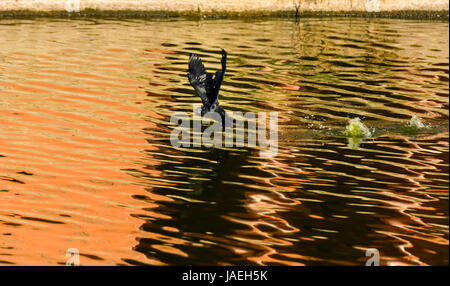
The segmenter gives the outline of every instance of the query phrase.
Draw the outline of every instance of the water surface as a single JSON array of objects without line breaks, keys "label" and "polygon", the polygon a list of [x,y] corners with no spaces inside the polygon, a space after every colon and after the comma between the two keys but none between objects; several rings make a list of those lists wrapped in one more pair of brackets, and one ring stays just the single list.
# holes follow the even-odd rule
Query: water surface
[{"label": "water surface", "polygon": [[[84,265],[364,265],[366,248],[378,248],[382,265],[449,265],[448,200],[449,22],[431,21],[348,18],[299,20],[211,20],[197,21],[177,20],[159,21],[129,20],[1,20],[0,28],[0,265],[65,265],[67,248],[78,248]],[[176,148],[170,145],[170,116],[175,112],[192,112],[192,104],[200,102],[186,77],[188,55],[193,52],[200,54],[209,70],[214,71],[220,67],[220,47],[228,51],[228,72],[222,85],[221,104],[228,111],[279,112],[279,151],[271,157],[261,158],[258,148]],[[355,145],[340,134],[350,118],[357,116],[374,131],[374,136]],[[431,128],[412,134],[403,132],[403,127],[415,113]]]}]

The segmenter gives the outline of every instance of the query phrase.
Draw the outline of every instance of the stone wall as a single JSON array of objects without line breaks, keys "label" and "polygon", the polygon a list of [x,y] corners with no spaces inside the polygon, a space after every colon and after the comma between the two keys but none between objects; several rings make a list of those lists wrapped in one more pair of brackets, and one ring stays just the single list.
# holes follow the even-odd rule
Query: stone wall
[{"label": "stone wall", "polygon": [[0,0],[0,11],[70,11],[68,12],[90,9],[114,11],[128,10],[141,11],[160,11],[206,13],[221,13],[268,12],[298,11],[303,12],[325,11],[336,12],[371,12],[412,11],[449,11],[449,4],[448,0]]}]

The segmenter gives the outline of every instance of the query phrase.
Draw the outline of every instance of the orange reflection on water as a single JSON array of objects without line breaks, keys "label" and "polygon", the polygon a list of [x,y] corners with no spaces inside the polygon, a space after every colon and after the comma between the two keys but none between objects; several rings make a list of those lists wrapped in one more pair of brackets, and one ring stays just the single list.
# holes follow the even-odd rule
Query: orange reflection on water
[{"label": "orange reflection on water", "polygon": [[[65,265],[67,248],[76,248],[81,252],[81,265],[116,264],[125,264],[127,260],[142,261],[152,264],[165,264],[155,259],[150,259],[139,253],[130,251],[136,243],[136,238],[141,232],[142,219],[133,216],[143,208],[149,209],[157,207],[157,204],[145,203],[135,200],[132,195],[147,195],[146,186],[137,179],[125,173],[123,169],[142,169],[142,150],[157,150],[156,146],[149,146],[146,140],[149,136],[132,130],[157,127],[153,123],[146,121],[145,117],[162,118],[154,112],[120,101],[129,100],[131,96],[143,99],[147,94],[141,90],[142,81],[94,75],[84,70],[65,71],[55,68],[55,62],[49,62],[53,69],[45,70],[38,69],[31,74],[28,69],[15,70],[15,74],[23,76],[23,80],[0,81],[2,99],[12,102],[8,97],[16,97],[13,110],[0,110],[1,134],[0,148],[2,157],[1,174],[9,174],[0,177],[2,193],[0,207],[1,233],[10,234],[2,237],[0,248],[9,255],[1,258],[3,264],[32,265]],[[146,211],[147,216],[168,217],[159,213]],[[125,130],[123,121],[133,125],[133,129]],[[97,80],[80,82],[76,78]],[[123,65],[110,66],[123,69]],[[60,52],[72,52],[66,49]]]}]

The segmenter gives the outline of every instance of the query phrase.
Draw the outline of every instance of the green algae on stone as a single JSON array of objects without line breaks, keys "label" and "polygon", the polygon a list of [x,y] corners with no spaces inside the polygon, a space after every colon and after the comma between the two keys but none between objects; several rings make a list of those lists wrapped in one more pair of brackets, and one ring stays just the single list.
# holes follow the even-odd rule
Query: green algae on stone
[{"label": "green algae on stone", "polygon": [[375,12],[357,11],[308,11],[300,10],[296,11],[294,5],[289,10],[253,10],[237,11],[217,10],[204,11],[197,9],[189,9],[183,10],[172,8],[174,9],[159,10],[155,8],[137,9],[123,9],[113,10],[106,8],[101,9],[101,5],[96,8],[88,8],[82,9],[78,12],[69,12],[64,9],[46,10],[24,9],[22,10],[0,7],[0,19],[33,19],[37,18],[80,19],[88,18],[99,19],[153,19],[184,18],[188,20],[211,19],[237,19],[290,18],[318,18],[341,17],[374,18],[424,19],[435,20],[448,21],[449,17],[449,10],[432,10],[428,11],[424,10],[399,10]]}]

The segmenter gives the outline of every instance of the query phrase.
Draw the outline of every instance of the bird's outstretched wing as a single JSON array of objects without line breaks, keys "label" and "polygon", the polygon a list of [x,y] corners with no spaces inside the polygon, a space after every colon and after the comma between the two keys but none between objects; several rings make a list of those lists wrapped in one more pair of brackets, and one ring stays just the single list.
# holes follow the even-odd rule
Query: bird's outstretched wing
[{"label": "bird's outstretched wing", "polygon": [[203,105],[208,106],[212,104],[217,96],[215,89],[215,83],[213,78],[211,74],[206,72],[205,68],[199,56],[195,54],[190,55],[188,66],[189,66],[188,72],[189,70],[188,77],[190,83],[194,88],[200,97],[202,101]]},{"label": "bird's outstretched wing", "polygon": [[214,82],[214,86],[216,93],[216,99],[218,95],[218,93],[219,89],[220,91],[221,84],[223,80],[225,73],[226,69],[227,55],[226,51],[223,48],[222,50],[222,57],[221,61],[222,69],[221,71],[217,71],[215,75]]}]

